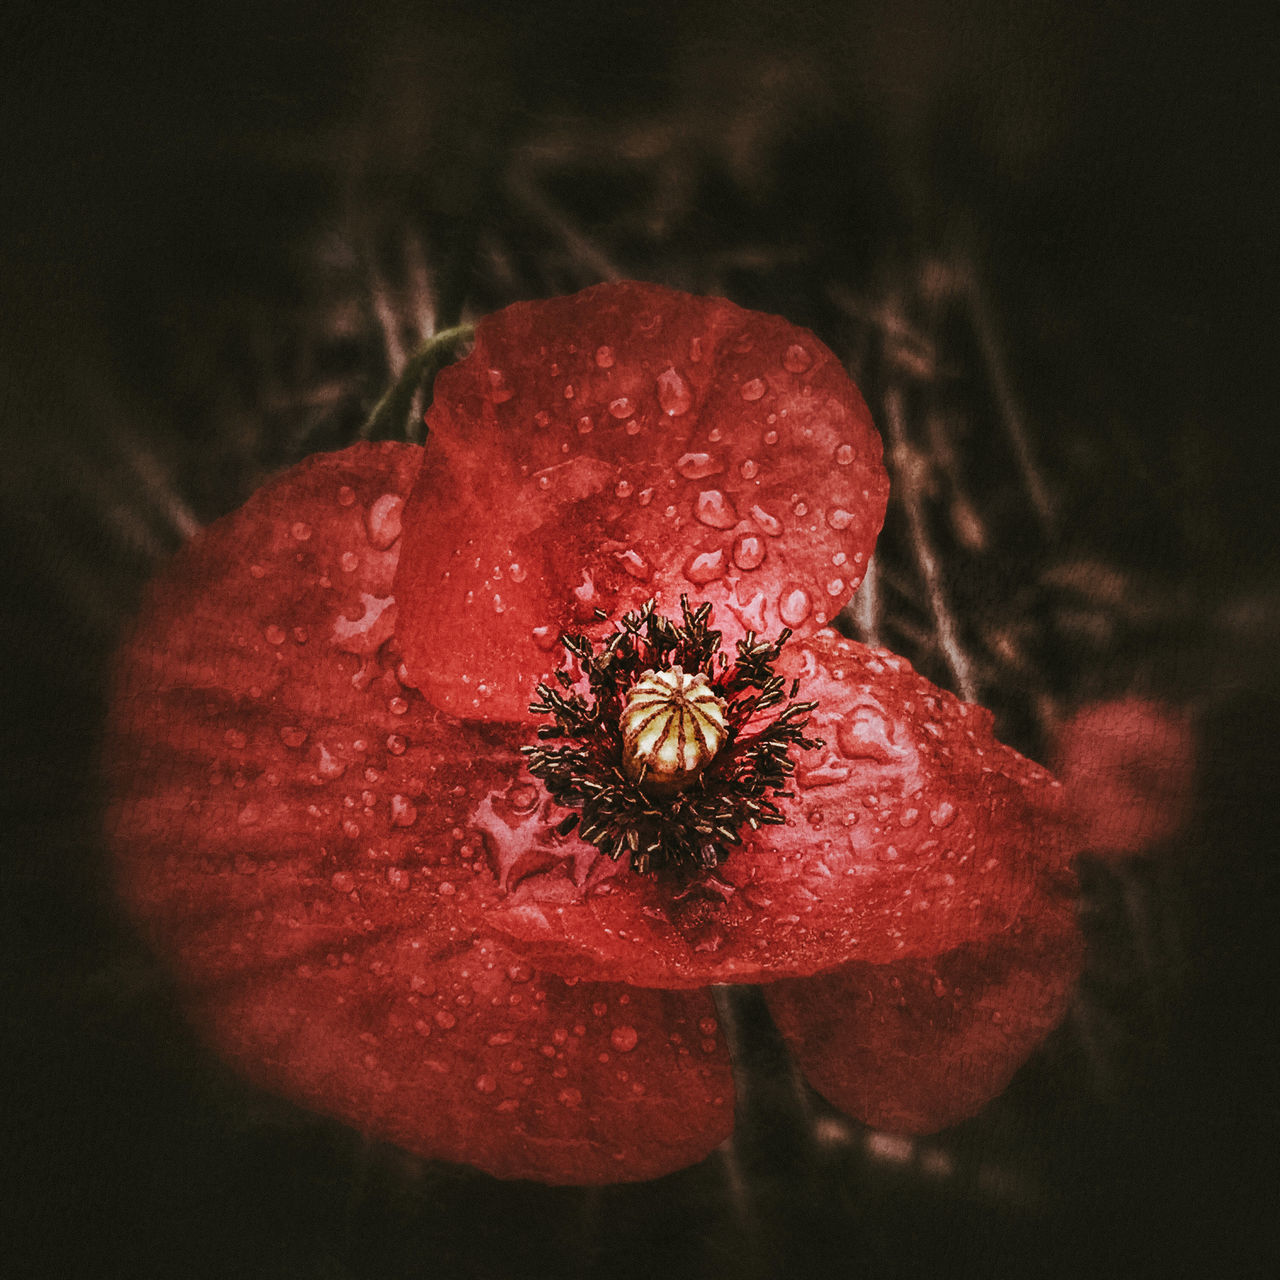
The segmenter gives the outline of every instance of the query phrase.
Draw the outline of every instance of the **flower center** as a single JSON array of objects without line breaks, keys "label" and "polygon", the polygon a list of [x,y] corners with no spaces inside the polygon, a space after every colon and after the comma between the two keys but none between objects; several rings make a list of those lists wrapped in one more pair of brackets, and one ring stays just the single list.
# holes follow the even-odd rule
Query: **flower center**
[{"label": "flower center", "polygon": [[687,875],[719,865],[742,840],[741,831],[785,821],[778,804],[795,768],[790,749],[808,750],[823,744],[803,733],[816,703],[795,701],[799,682],[790,685],[772,669],[790,633],[786,628],[774,641],[760,641],[752,634],[737,642],[735,661],[720,651],[721,634],[709,628],[710,603],[694,608],[682,597],[680,622],[655,613],[653,601],[623,617],[599,650],[583,635],[561,637],[572,664],[538,686],[538,699],[529,710],[554,719],[537,730],[539,743],[523,747],[530,773],[541,780],[555,804],[577,811],[559,825],[615,860],[626,857],[637,872],[671,870]]},{"label": "flower center", "polygon": [[714,694],[705,673],[685,674],[679,665],[662,671],[647,671],[632,688],[620,717],[624,774],[650,795],[668,795],[685,789],[696,780],[723,746],[728,734],[725,701]]}]

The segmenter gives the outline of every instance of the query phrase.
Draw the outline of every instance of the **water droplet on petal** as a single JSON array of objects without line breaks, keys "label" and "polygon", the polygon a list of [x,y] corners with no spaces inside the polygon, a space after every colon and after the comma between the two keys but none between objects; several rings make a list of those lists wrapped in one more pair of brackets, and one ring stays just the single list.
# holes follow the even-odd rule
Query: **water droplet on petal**
[{"label": "water droplet on petal", "polygon": [[279,737],[286,746],[295,749],[302,747],[308,736],[307,731],[299,727],[285,726],[279,729]]},{"label": "water droplet on petal", "polygon": [[634,406],[630,398],[623,396],[611,401],[607,409],[613,417],[620,420],[630,417],[634,412]]},{"label": "water droplet on petal", "polygon": [[659,403],[664,413],[672,417],[680,416],[688,412],[692,405],[692,394],[686,381],[673,367],[669,367],[656,379],[656,386]]},{"label": "water droplet on petal", "polygon": [[726,570],[728,558],[723,547],[713,551],[698,553],[692,556],[684,565],[683,572],[687,580],[696,585],[703,585],[722,578]]},{"label": "water droplet on petal", "polygon": [[759,470],[758,464],[752,459],[745,459],[740,466],[740,472],[744,479],[749,480],[755,478]]},{"label": "water droplet on petal", "polygon": [[695,515],[698,521],[707,526],[718,529],[730,529],[737,523],[737,515],[730,500],[721,490],[704,490],[698,495],[695,505]]},{"label": "water droplet on petal", "polygon": [[652,578],[653,570],[651,565],[635,549],[630,549],[625,552],[618,554],[617,558],[625,572],[639,581],[648,581]]},{"label": "water droplet on petal", "polygon": [[312,535],[312,529],[310,525],[305,522],[300,521],[293,524],[291,528],[291,533],[294,539],[298,541],[307,541]]},{"label": "water droplet on petal", "polygon": [[491,369],[487,372],[490,386],[489,397],[494,404],[504,403],[512,398],[515,393],[506,385],[504,372],[498,369]]},{"label": "water droplet on petal", "polygon": [[542,652],[549,652],[555,648],[559,640],[559,629],[552,627],[542,626],[533,629],[532,637],[535,644]]},{"label": "water droplet on petal", "polygon": [[597,350],[595,354],[595,361],[598,367],[603,369],[607,369],[613,366],[615,362],[614,354],[611,348],[606,345],[602,345]]},{"label": "water droplet on petal", "polygon": [[753,378],[741,386],[740,393],[742,399],[749,402],[753,402],[762,398],[767,390],[767,384],[761,378]]},{"label": "water droplet on petal", "polygon": [[349,485],[343,485],[338,489],[337,499],[340,506],[347,507],[351,506],[355,500],[355,492]]},{"label": "water droplet on petal", "polygon": [[798,344],[793,344],[785,351],[783,359],[783,366],[790,373],[801,373],[807,370],[812,364],[812,357],[805,347]]},{"label": "water droplet on petal", "polygon": [[709,454],[702,452],[690,452],[682,455],[675,464],[677,472],[683,477],[690,480],[702,479],[719,472],[723,469],[721,464]]},{"label": "water droplet on petal", "polygon": [[285,637],[285,633],[283,629],[277,625],[272,624],[266,627],[264,631],[264,636],[268,643],[277,646],[283,644]]},{"label": "water droplet on petal", "polygon": [[639,1039],[638,1033],[634,1027],[627,1025],[619,1025],[613,1029],[610,1039],[613,1048],[619,1052],[628,1053],[635,1049]]},{"label": "water droplet on petal", "polygon": [[634,491],[633,485],[625,479],[620,481],[615,488],[616,496],[623,499],[630,497]]},{"label": "water droplet on petal", "polygon": [[845,589],[845,579],[838,577],[831,579],[826,585],[827,594],[834,598],[839,596]]},{"label": "water droplet on petal", "polygon": [[580,435],[585,435],[590,433],[593,429],[593,422],[590,416],[584,415],[578,419],[577,426],[577,430]]},{"label": "water droplet on petal", "polygon": [[827,514],[827,522],[830,528],[837,531],[841,531],[849,527],[854,518],[852,512],[839,508],[834,508]]},{"label": "water droplet on petal", "polygon": [[762,563],[766,555],[766,546],[763,540],[754,534],[742,534],[733,543],[732,556],[734,564],[739,568],[745,570],[753,570]]},{"label": "water droplet on petal", "polygon": [[786,625],[794,627],[800,625],[808,616],[813,605],[808,594],[803,588],[794,587],[783,595],[779,603],[779,615]]},{"label": "water droplet on petal", "polygon": [[511,563],[508,570],[511,580],[515,583],[520,583],[524,581],[527,576],[527,571],[520,563]]},{"label": "water droplet on petal", "polygon": [[497,1087],[497,1083],[494,1077],[488,1074],[483,1074],[475,1079],[474,1086],[479,1093],[490,1094],[494,1092]]},{"label": "water droplet on petal", "polygon": [[416,807],[409,799],[402,795],[396,794],[391,797],[391,821],[393,826],[400,827],[410,827],[417,821],[418,811]]},{"label": "water droplet on petal", "polygon": [[582,1095],[580,1091],[575,1088],[568,1087],[561,1090],[558,1095],[558,1101],[563,1105],[567,1107],[576,1107],[580,1105],[582,1101]]},{"label": "water droplet on petal", "polygon": [[955,805],[945,800],[930,812],[930,823],[937,828],[944,828],[951,824],[956,815]]},{"label": "water droplet on petal", "polygon": [[778,519],[758,505],[754,505],[750,511],[751,518],[755,521],[763,533],[771,537],[778,537],[782,532],[782,524]]},{"label": "water droplet on petal", "polygon": [[846,443],[841,445],[835,450],[834,457],[837,464],[841,466],[847,466],[851,464],[855,455],[852,445]]},{"label": "water droplet on petal", "polygon": [[388,493],[381,496],[372,503],[366,514],[366,525],[369,541],[376,548],[384,550],[392,546],[400,536],[402,531],[401,520],[404,501],[399,495]]}]

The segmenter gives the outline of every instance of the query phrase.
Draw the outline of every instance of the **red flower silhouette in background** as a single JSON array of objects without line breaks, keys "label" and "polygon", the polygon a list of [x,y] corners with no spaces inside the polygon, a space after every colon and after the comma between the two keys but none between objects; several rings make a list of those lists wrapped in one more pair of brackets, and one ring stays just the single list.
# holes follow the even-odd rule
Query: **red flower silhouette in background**
[{"label": "red flower silhouette in background", "polygon": [[1194,792],[1196,745],[1190,719],[1174,707],[1137,697],[1090,704],[1075,712],[1056,737],[1054,764],[1065,789],[1083,846],[1093,854],[1112,859],[1151,852],[1178,834],[1190,818]]},{"label": "red flower silhouette in background", "polygon": [[[729,1060],[708,985],[757,982],[807,1077],[833,1104],[872,1125],[931,1131],[972,1114],[997,1093],[1061,1016],[1081,958],[1060,789],[1044,771],[993,740],[990,715],[932,686],[900,659],[822,629],[856,588],[882,519],[888,487],[870,414],[833,355],[808,332],[724,302],[626,283],[510,308],[480,323],[472,355],[437,378],[428,446],[364,445],[308,459],[191,541],[153,586],[119,666],[105,754],[111,836],[122,894],[181,984],[192,1018],[219,1052],[258,1084],[427,1156],[470,1163],[498,1176],[593,1184],[655,1177],[701,1159],[731,1132],[734,1100]],[[819,704],[811,724],[827,745],[802,754],[782,825],[753,830],[713,873],[642,875],[573,836],[520,754],[540,722],[527,711],[537,683],[561,662],[561,632],[608,635],[617,616],[651,598],[673,615],[683,594],[712,604],[726,640],[793,627],[779,670]]]}]

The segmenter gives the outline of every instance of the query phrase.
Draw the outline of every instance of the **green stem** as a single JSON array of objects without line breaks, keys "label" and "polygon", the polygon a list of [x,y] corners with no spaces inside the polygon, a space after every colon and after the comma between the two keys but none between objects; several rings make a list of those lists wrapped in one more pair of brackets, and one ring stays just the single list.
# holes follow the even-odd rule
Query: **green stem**
[{"label": "green stem", "polygon": [[425,438],[425,427],[420,423],[409,421],[413,398],[420,386],[424,386],[429,394],[436,375],[452,360],[458,347],[473,336],[474,325],[462,324],[434,333],[408,358],[400,375],[379,400],[360,429],[358,438],[363,440],[400,438],[419,443]]}]

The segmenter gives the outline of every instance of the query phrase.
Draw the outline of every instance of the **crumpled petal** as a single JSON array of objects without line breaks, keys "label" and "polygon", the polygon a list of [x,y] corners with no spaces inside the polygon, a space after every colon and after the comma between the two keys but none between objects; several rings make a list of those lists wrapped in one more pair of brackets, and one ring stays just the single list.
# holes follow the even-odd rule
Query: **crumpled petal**
[{"label": "crumpled petal", "polygon": [[834,355],[811,334],[779,318],[743,310],[726,300],[696,298],[653,285],[600,285],[571,297],[514,305],[479,323],[473,354],[436,378],[425,464],[405,518],[405,549],[396,586],[399,640],[413,676],[434,704],[459,716],[523,719],[538,681],[555,665],[559,632],[591,629],[595,607],[618,616],[655,596],[661,611],[677,616],[681,593],[712,602],[728,648],[748,629],[771,635],[786,625],[804,634],[831,619],[859,584],[884,515],[888,489],[880,442],[865,404]]},{"label": "crumpled petal", "polygon": [[[486,922],[555,972],[659,986],[691,986],[720,982],[762,982],[823,972],[853,960],[875,963],[937,955],[968,944],[985,945],[1016,923],[1041,879],[1062,869],[1073,850],[1060,787],[1045,770],[994,740],[991,714],[933,686],[900,658],[826,632],[788,645],[778,670],[801,679],[801,697],[820,703],[811,726],[827,743],[800,760],[793,798],[781,802],[788,822],[753,832],[716,872],[673,896],[670,884],[624,871],[585,896],[571,892],[563,864],[524,881],[489,911]],[[490,828],[490,841],[519,844],[519,830]]]},{"label": "crumpled petal", "polygon": [[1064,1017],[1081,966],[1083,946],[1074,913],[1072,876],[1067,874],[1028,901],[1014,927],[998,937],[930,958],[879,965],[858,963],[810,980],[780,982],[764,989],[768,1005],[802,1071],[814,1088],[835,1106],[870,1126],[901,1133],[931,1133],[970,1117],[1005,1089],[1015,1072]]},{"label": "crumpled petal", "polygon": [[706,994],[645,992],[547,979],[483,933],[486,910],[503,892],[468,821],[478,797],[506,788],[519,767],[518,738],[508,727],[463,726],[431,709],[402,678],[391,635],[400,510],[422,451],[410,446],[366,445],[305,462],[193,540],[153,585],[134,637],[121,655],[103,759],[109,798],[107,828],[122,896],[185,990],[191,1011],[221,1053],[264,1086],[424,1154],[473,1163],[498,1175],[558,1182],[610,1182],[656,1176],[697,1160],[725,1137],[731,1124],[732,1094],[725,1048]]}]

